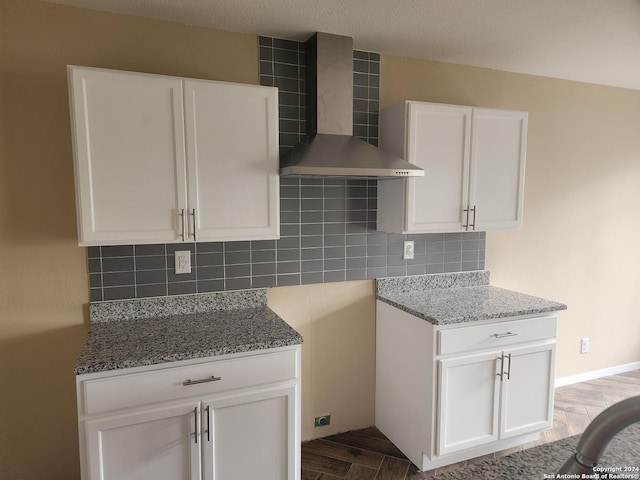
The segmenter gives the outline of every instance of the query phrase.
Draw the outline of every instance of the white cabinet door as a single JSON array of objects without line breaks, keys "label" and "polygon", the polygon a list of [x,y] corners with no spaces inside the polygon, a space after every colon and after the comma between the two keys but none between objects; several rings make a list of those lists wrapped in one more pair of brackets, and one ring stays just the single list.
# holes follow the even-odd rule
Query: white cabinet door
[{"label": "white cabinet door", "polygon": [[425,176],[407,179],[407,208],[406,231],[414,233],[425,232],[460,231],[464,222],[463,211],[468,203],[471,116],[472,108],[465,107],[420,103],[409,103],[408,111],[407,160],[425,169]]},{"label": "white cabinet door", "polygon": [[69,78],[75,159],[79,238],[80,245],[167,243],[186,241],[219,241],[279,238],[278,117],[277,92],[274,88],[69,66]]},{"label": "white cabinet door", "polygon": [[522,347],[509,350],[505,359],[505,374],[502,382],[501,403],[500,438],[506,438],[549,428],[553,425],[554,370],[556,343]]},{"label": "white cabinet door", "polygon": [[498,439],[499,394],[500,382],[498,377],[500,364],[498,352],[486,353],[456,357],[439,361],[438,410],[438,455],[442,455],[492,442]]},{"label": "white cabinet door", "polygon": [[471,144],[472,148],[471,153],[470,208],[475,207],[475,230],[482,230],[516,228],[522,225],[523,199],[528,113],[489,109],[475,109],[473,111],[473,130]]},{"label": "white cabinet door", "polygon": [[297,428],[296,386],[287,386],[248,392],[214,400],[203,404],[203,432],[204,466],[203,479],[208,480],[224,480],[228,479],[247,480],[259,479],[270,480],[295,480],[300,478],[299,450],[300,440]]},{"label": "white cabinet door", "polygon": [[207,81],[185,80],[185,99],[190,222],[195,223],[195,237],[197,241],[218,241],[278,238],[279,234],[279,179],[277,91],[272,88]]},{"label": "white cabinet door", "polygon": [[74,142],[79,241],[80,245],[98,245],[140,243],[175,242],[181,237],[182,225],[179,215],[186,206],[186,170],[185,163],[182,79],[77,67],[69,67],[70,95]]},{"label": "white cabinet door", "polygon": [[381,113],[380,132],[381,147],[425,169],[425,177],[380,180],[378,186],[378,228],[383,231],[402,233],[448,232],[510,228],[518,228],[522,223],[527,127],[528,113],[408,101],[385,110]]},{"label": "white cabinet door", "polygon": [[199,480],[201,476],[201,449],[200,440],[196,434],[200,429],[199,403],[191,403],[182,405],[144,410],[134,413],[86,421],[87,460],[90,480],[140,480],[144,479],[165,480]]}]

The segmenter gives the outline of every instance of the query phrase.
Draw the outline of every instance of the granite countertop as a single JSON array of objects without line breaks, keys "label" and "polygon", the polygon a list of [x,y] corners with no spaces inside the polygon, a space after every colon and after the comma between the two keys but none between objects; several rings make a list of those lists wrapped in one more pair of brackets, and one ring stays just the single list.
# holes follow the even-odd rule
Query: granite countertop
[{"label": "granite countertop", "polygon": [[214,294],[160,300],[166,316],[159,315],[158,305],[150,300],[139,301],[107,302],[92,306],[92,323],[75,368],[75,375],[115,370],[126,368],[266,349],[300,344],[303,340],[299,334],[275,313],[266,306],[266,290],[264,295],[252,292],[253,298],[242,297],[238,302],[229,291],[217,298]]},{"label": "granite countertop", "polygon": [[391,279],[380,279],[377,283],[377,298],[382,301],[436,325],[444,325],[498,318],[545,313],[567,309],[566,305],[553,301],[489,285],[489,272],[464,272],[455,274],[425,275],[410,277],[398,277]]}]

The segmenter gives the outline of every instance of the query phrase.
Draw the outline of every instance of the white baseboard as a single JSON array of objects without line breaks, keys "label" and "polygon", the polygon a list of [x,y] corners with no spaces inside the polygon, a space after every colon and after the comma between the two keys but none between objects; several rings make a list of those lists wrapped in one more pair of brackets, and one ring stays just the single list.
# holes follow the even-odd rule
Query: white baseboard
[{"label": "white baseboard", "polygon": [[612,367],[604,369],[593,371],[567,377],[556,378],[555,383],[555,388],[582,382],[617,374],[624,373],[638,369],[640,369],[640,362],[636,362]]}]

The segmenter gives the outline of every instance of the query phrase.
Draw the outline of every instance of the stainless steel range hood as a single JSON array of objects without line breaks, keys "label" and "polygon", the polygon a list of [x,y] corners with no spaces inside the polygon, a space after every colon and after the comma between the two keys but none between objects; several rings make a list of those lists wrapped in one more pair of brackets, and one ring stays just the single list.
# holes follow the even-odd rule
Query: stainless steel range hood
[{"label": "stainless steel range hood", "polygon": [[424,176],[424,170],[404,160],[389,154],[353,136],[353,40],[349,37],[321,33],[317,33],[307,42],[307,129],[308,139],[298,145],[281,159],[279,175],[376,178]]}]

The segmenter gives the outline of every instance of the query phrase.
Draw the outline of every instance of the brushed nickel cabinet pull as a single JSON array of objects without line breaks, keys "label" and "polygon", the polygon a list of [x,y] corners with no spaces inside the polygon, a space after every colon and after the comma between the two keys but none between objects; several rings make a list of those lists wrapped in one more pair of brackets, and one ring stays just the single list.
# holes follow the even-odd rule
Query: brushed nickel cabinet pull
[{"label": "brushed nickel cabinet pull", "polygon": [[207,418],[207,426],[206,424],[207,432],[207,441],[209,442],[211,441],[210,434],[211,427],[210,418],[210,407],[208,404],[206,408]]},{"label": "brushed nickel cabinet pull", "polygon": [[518,333],[508,332],[507,333],[501,334],[493,334],[492,336],[496,338],[502,338],[516,336],[518,335]]},{"label": "brushed nickel cabinet pull", "polygon": [[497,357],[497,360],[500,360],[500,373],[497,373],[496,376],[499,376],[501,382],[503,381],[504,369],[504,354],[503,354],[499,357]]},{"label": "brushed nickel cabinet pull", "polygon": [[465,228],[465,230],[468,230],[469,224],[469,208],[467,208],[463,210],[463,213],[466,213],[466,219],[465,224],[464,224],[461,226]]},{"label": "brushed nickel cabinet pull", "polygon": [[190,215],[193,217],[193,237],[194,243],[196,240],[196,211],[194,207]]},{"label": "brushed nickel cabinet pull", "polygon": [[198,442],[198,407],[195,407],[194,410],[194,424],[195,440],[195,444],[199,443]]},{"label": "brushed nickel cabinet pull", "polygon": [[508,368],[506,374],[507,372],[507,380],[510,380],[511,364],[511,354],[507,354],[509,355],[507,357],[509,362],[508,364]]},{"label": "brushed nickel cabinet pull", "polygon": [[181,234],[182,240],[184,243],[185,239],[185,210],[183,209],[181,209],[181,213],[178,214],[179,217],[181,217],[181,225],[182,223]]},{"label": "brushed nickel cabinet pull", "polygon": [[[475,231],[476,227],[476,214],[477,210],[476,209],[476,205],[474,205],[474,207],[470,210],[473,211],[473,224],[471,225],[467,225],[470,227]],[[468,221],[467,222],[468,224]]]},{"label": "brushed nickel cabinet pull", "polygon": [[219,381],[223,378],[219,377],[212,376],[207,378],[198,380],[193,380],[189,379],[182,384],[183,386],[187,386],[205,383]]}]

